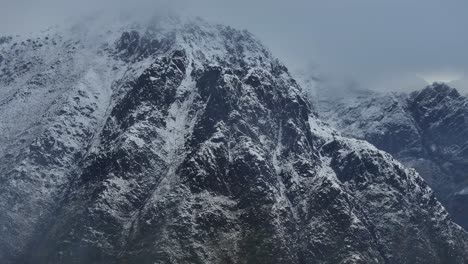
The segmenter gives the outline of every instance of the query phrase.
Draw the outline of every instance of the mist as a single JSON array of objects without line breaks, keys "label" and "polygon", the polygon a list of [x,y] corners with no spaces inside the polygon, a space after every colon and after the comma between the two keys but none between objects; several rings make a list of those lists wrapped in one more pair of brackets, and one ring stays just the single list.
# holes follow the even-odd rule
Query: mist
[{"label": "mist", "polygon": [[203,0],[192,1],[186,0],[171,1],[127,0],[73,1],[69,0],[2,0],[0,14],[0,34],[22,34],[41,30],[56,24],[74,23],[90,15],[114,15],[139,18],[158,13],[171,13],[186,16],[199,16],[209,21],[226,24],[242,29],[246,29],[257,35],[292,71],[301,71],[316,76],[324,82],[332,80],[344,87],[349,86],[382,91],[405,91],[422,88],[426,84],[436,81],[446,82],[463,91],[468,91],[468,54],[465,50],[468,45],[468,36],[465,31],[468,21],[468,2],[461,0],[303,0],[288,1],[268,0],[245,1]]}]

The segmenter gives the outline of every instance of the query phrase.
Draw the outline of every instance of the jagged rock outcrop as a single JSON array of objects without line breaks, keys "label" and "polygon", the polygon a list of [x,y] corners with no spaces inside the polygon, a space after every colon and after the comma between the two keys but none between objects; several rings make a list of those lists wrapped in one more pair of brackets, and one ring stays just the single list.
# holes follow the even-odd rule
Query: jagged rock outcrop
[{"label": "jagged rock outcrop", "polygon": [[438,198],[446,207],[456,222],[468,229],[468,126],[468,99],[459,94],[457,90],[446,85],[436,83],[420,91],[416,91],[409,94],[393,94],[361,96],[353,100],[343,101],[323,101],[322,112],[323,117],[328,119],[333,126],[347,135],[369,141],[380,149],[387,151],[408,166],[416,168],[434,190]]},{"label": "jagged rock outcrop", "polygon": [[197,20],[186,23],[171,20],[144,26],[123,26],[102,35],[87,37],[80,34],[69,36],[54,35],[1,48],[6,60],[0,65],[2,94],[0,117],[2,121],[0,188],[0,256],[6,263],[466,263],[468,256],[467,234],[451,220],[430,189],[415,171],[404,167],[389,155],[362,141],[345,138],[317,119],[312,107],[285,66],[273,57],[250,33]]}]

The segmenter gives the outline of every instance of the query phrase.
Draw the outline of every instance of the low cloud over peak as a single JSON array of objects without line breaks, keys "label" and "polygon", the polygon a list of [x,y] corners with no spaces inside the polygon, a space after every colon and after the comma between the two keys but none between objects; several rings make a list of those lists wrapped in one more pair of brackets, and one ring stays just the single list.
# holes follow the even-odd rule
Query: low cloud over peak
[{"label": "low cloud over peak", "polygon": [[440,81],[449,75],[460,76],[452,80],[462,91],[467,89],[468,54],[465,50],[468,45],[468,37],[465,33],[465,27],[468,23],[468,2],[459,0],[391,0],[376,1],[372,0],[335,0],[331,1],[313,0],[300,0],[290,1],[268,0],[247,1],[201,0],[194,1],[186,0],[169,1],[165,0],[84,0],[80,1],[64,0],[6,0],[1,4],[0,15],[0,34],[14,34],[41,30],[51,25],[71,22],[93,13],[140,17],[148,16],[155,13],[177,13],[182,15],[199,16],[208,20],[247,29],[258,36],[270,47],[274,54],[282,59],[292,68],[300,68],[313,62],[316,70],[330,78],[349,79],[366,89],[389,90],[400,90],[420,88],[421,80]]}]

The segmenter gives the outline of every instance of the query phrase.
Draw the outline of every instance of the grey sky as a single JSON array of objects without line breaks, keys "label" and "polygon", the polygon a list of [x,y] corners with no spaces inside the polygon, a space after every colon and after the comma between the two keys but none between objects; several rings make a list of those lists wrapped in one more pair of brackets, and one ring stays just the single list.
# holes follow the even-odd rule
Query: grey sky
[{"label": "grey sky", "polygon": [[468,88],[468,51],[468,35],[466,31],[468,24],[468,1],[464,0],[291,0],[287,1],[269,0],[186,0],[174,1],[128,0],[83,0],[79,1],[65,0],[0,0],[0,33],[22,32],[36,30],[67,19],[78,17],[98,9],[103,9],[109,12],[119,12],[132,9],[135,13],[170,9],[187,14],[200,16],[209,20],[247,29],[260,37],[271,50],[291,67],[297,67],[311,63],[316,70],[331,78],[357,81],[364,88],[400,90],[424,85],[423,78],[431,81],[461,79],[455,83],[461,89]]}]

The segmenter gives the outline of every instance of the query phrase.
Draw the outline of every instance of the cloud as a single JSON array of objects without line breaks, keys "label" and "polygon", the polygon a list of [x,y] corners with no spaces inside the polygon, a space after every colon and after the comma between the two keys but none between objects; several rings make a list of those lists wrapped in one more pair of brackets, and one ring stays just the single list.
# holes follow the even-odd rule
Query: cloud
[{"label": "cloud", "polygon": [[[192,16],[200,16],[212,21],[228,24],[236,27],[250,30],[266,43],[275,54],[286,62],[291,68],[298,68],[311,62],[326,75],[344,79],[352,79],[365,88],[385,90],[390,89],[411,89],[410,86],[420,85],[419,73],[430,72],[435,73],[444,71],[449,68],[467,77],[468,65],[468,36],[465,28],[468,23],[468,1],[462,0],[295,0],[288,1],[270,0],[156,0],[2,0],[0,12],[0,33],[8,33],[36,31],[50,25],[81,18],[93,12],[98,12],[142,16],[157,12],[174,12]],[[457,84],[462,85],[468,82],[461,80]]]},{"label": "cloud", "polygon": [[0,31],[6,34],[23,33],[33,32],[44,29],[52,25],[67,23],[73,23],[94,14],[105,15],[113,14],[114,16],[123,15],[121,16],[132,15],[136,18],[149,15],[163,11],[166,12],[171,12],[176,9],[179,4],[185,2],[181,0],[83,0],[6,0],[7,2],[1,4],[0,15]]}]

